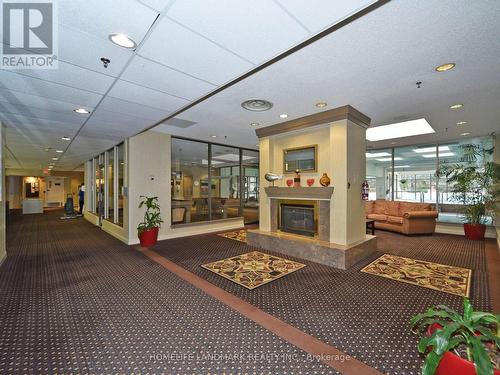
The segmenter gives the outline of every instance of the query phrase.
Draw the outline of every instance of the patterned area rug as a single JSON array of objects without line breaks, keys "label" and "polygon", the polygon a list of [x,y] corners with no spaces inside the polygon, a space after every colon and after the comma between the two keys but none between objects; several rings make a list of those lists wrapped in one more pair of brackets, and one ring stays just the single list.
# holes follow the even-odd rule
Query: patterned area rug
[{"label": "patterned area rug", "polygon": [[361,270],[363,272],[403,282],[428,288],[448,293],[465,297],[469,296],[470,283],[472,271],[470,269],[450,266],[436,263],[402,257],[388,254],[384,254]]},{"label": "patterned area rug", "polygon": [[305,264],[300,263],[267,254],[258,251],[254,251],[241,255],[202,265],[202,267],[251,290],[303,268]]},{"label": "patterned area rug", "polygon": [[247,233],[245,229],[240,229],[242,230],[228,232],[222,233],[217,235],[219,236],[227,238],[246,243],[247,241],[246,242]]}]

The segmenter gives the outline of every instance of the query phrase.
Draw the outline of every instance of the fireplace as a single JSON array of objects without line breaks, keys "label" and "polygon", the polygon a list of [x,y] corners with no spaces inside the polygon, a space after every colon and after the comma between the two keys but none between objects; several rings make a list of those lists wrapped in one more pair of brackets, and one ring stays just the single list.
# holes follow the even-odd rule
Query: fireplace
[{"label": "fireplace", "polygon": [[288,232],[303,235],[314,237],[317,232],[316,207],[314,203],[309,204],[299,203],[280,203],[280,212],[279,229],[284,232]]}]

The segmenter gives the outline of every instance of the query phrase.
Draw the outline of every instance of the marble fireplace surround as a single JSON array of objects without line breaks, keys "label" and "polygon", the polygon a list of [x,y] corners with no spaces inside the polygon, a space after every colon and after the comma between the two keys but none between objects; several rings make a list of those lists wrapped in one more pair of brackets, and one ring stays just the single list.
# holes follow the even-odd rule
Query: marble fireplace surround
[{"label": "marble fireplace surround", "polygon": [[[373,253],[376,247],[376,237],[368,235],[365,240],[346,246],[329,242],[330,234],[330,201],[334,191],[334,187],[266,187],[265,191],[270,201],[271,231],[249,230],[247,234],[247,241],[249,245],[271,250],[296,257],[309,260],[342,269],[346,269]],[[318,236],[314,238],[296,234],[279,231],[279,204],[283,200],[317,201],[318,214]]]}]

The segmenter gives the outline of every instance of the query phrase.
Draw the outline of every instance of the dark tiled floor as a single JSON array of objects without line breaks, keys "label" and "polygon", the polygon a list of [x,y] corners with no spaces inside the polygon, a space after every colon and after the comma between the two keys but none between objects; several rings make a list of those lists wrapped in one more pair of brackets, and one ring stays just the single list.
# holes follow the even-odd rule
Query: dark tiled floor
[{"label": "dark tiled floor", "polygon": [[416,351],[417,338],[410,331],[408,320],[415,314],[423,311],[430,305],[445,304],[460,310],[462,302],[460,297],[359,272],[361,268],[383,253],[387,253],[473,269],[473,276],[471,298],[477,309],[490,310],[484,243],[467,240],[461,236],[441,235],[409,237],[377,230],[379,253],[348,270],[344,271],[294,258],[289,258],[308,264],[305,268],[285,277],[251,291],[200,267],[201,264],[241,254],[255,249],[240,242],[214,235],[208,235],[163,241],[155,247],[155,251],[214,284],[288,323],[349,354],[385,373],[411,375],[418,374],[422,362]]},{"label": "dark tiled floor", "polygon": [[[308,360],[305,353],[188,284],[153,262],[131,247],[127,246],[81,219],[63,221],[58,219],[61,213],[54,212],[41,215],[12,215],[8,230],[8,257],[0,269],[0,374],[52,374],[56,373],[109,374],[208,374],[235,373],[297,374],[338,373],[319,362]],[[199,250],[199,242],[191,251]],[[165,248],[171,248],[172,244],[164,244]]]}]

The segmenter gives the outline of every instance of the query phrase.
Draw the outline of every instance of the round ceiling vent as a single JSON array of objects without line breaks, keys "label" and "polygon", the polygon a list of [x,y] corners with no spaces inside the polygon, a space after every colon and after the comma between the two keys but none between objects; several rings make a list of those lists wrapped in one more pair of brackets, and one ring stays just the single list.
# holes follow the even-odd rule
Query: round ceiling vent
[{"label": "round ceiling vent", "polygon": [[273,104],[270,102],[266,100],[260,99],[250,99],[245,101],[240,105],[245,109],[251,111],[255,111],[259,112],[262,111],[266,111],[272,108]]}]

